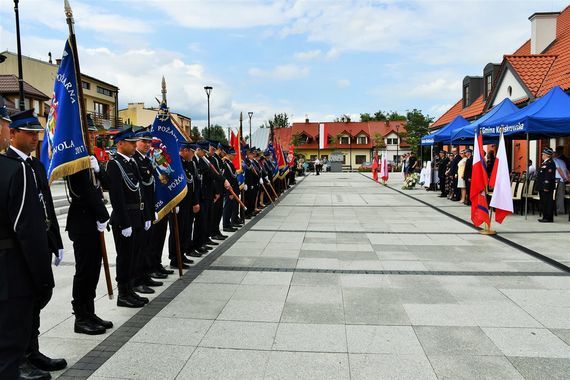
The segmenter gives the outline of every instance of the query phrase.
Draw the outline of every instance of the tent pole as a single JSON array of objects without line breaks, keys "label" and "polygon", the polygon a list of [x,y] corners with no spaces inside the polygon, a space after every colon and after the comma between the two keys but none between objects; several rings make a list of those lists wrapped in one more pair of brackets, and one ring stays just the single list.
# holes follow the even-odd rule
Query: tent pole
[{"label": "tent pole", "polygon": [[526,163],[527,171],[526,169],[525,186],[525,190],[526,194],[525,199],[525,220],[527,220],[528,216],[528,194],[529,196],[528,187],[530,182],[529,179],[529,175],[528,170],[529,166],[530,154],[529,137],[529,133],[527,133],[526,136],[527,152]]}]

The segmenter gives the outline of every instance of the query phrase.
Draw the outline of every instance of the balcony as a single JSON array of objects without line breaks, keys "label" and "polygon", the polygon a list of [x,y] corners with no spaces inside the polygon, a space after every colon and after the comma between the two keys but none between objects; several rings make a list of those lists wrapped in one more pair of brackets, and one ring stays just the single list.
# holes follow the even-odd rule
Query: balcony
[{"label": "balcony", "polygon": [[91,117],[94,122],[96,127],[99,129],[109,130],[110,129],[119,129],[123,127],[123,123],[122,118],[118,117],[116,118],[108,113],[86,112]]}]

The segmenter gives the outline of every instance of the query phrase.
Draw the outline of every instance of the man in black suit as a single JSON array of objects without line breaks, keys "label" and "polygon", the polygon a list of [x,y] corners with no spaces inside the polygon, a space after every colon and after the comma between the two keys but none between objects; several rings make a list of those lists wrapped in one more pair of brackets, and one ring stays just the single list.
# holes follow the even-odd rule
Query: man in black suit
[{"label": "man in black suit", "polygon": [[458,165],[462,158],[459,153],[457,148],[452,148],[453,157],[448,174],[450,181],[450,188],[451,194],[449,194],[449,198],[454,201],[459,201],[459,195],[457,186],[458,174]]},{"label": "man in black suit", "polygon": [[140,257],[141,234],[144,229],[144,202],[140,186],[141,182],[137,164],[132,157],[135,152],[137,139],[132,129],[128,127],[120,131],[114,138],[117,148],[117,154],[108,162],[107,171],[109,186],[109,194],[113,210],[110,219],[117,253],[116,264],[116,278],[118,285],[118,291],[117,306],[123,307],[138,308],[142,307],[149,302],[148,298],[140,296],[133,290],[136,262]]},{"label": "man in black suit", "polygon": [[[40,217],[44,212],[38,197],[38,190],[34,182],[31,170],[19,157],[10,157],[0,154],[0,165],[2,172],[0,179],[0,204],[7,207],[0,207],[0,379],[50,379],[49,373],[32,367],[27,361],[21,372],[20,365],[28,347],[32,332],[33,320],[37,310],[49,302],[54,284],[47,235],[40,231],[46,231],[45,218]],[[7,150],[10,140],[9,124],[11,120],[1,97],[0,100],[0,151]]]},{"label": "man in black suit", "polygon": [[[46,169],[38,158],[32,157],[31,153],[36,151],[39,140],[38,139],[39,132],[44,131],[38,119],[33,115],[33,109],[13,114],[10,129],[11,145],[6,154],[7,156],[18,159],[25,163],[31,172],[34,184],[38,191],[37,195],[42,207],[42,215],[46,225],[47,245],[48,252],[53,253],[57,264],[63,259],[63,245],[47,177]],[[63,359],[51,359],[39,351],[39,341],[40,311],[48,304],[38,301],[34,306],[32,333],[27,350],[27,360],[22,365],[22,371],[26,371],[32,366],[44,371],[56,371],[67,367],[67,362]]]},{"label": "man in black suit", "polygon": [[[216,180],[215,185],[215,192],[221,196],[212,204],[210,223],[209,235],[212,240],[225,240],[228,236],[223,235],[220,230],[220,224],[223,214],[223,197],[224,191],[222,182]],[[208,159],[215,169],[220,175],[223,175],[224,167],[221,156],[223,153],[223,147],[220,142],[213,141],[209,141],[209,150]]]},{"label": "man in black suit", "polygon": [[439,153],[440,160],[437,168],[438,172],[438,176],[441,193],[439,197],[447,197],[446,178],[446,174],[447,166],[449,163],[449,159],[445,150],[441,150]]},{"label": "man in black suit", "polygon": [[[90,156],[91,168],[76,173],[65,178],[70,200],[66,229],[73,244],[76,271],[73,279],[72,302],[73,311],[75,316],[74,331],[78,333],[93,335],[103,334],[113,326],[112,322],[103,320],[96,315],[94,303],[98,281],[100,276],[102,259],[100,233],[105,231],[109,220],[109,215],[104,203],[101,187],[102,172],[95,156]],[[89,137],[93,147],[97,130],[94,124],[89,124]]]},{"label": "man in black suit", "polygon": [[[226,189],[224,196],[223,223],[223,230],[226,232],[233,232],[237,231],[236,224],[233,223],[237,221],[238,202],[230,192]],[[223,159],[224,170],[223,174],[225,178],[230,184],[233,191],[236,195],[239,194],[239,186],[237,178],[237,172],[232,161],[233,161],[235,150],[231,147],[227,150],[226,155]]]},{"label": "man in black suit", "polygon": [[470,192],[472,173],[473,158],[472,154],[472,150],[468,148],[465,151],[467,159],[466,163],[465,164],[464,177],[466,189],[466,198],[464,202],[465,205],[471,205],[470,196]]},{"label": "man in black suit", "polygon": [[160,281],[156,281],[151,278],[151,272],[153,277],[162,279],[168,276],[162,273],[157,273],[153,270],[151,261],[153,252],[151,243],[152,235],[152,223],[155,219],[154,202],[154,180],[152,163],[148,155],[151,147],[152,137],[151,133],[147,131],[141,131],[136,134],[137,139],[135,152],[133,158],[137,164],[138,170],[140,177],[140,187],[144,205],[143,217],[144,223],[144,229],[141,233],[141,241],[140,256],[136,263],[134,279],[135,291],[140,293],[151,294],[156,292],[150,287],[160,286],[164,284]]}]

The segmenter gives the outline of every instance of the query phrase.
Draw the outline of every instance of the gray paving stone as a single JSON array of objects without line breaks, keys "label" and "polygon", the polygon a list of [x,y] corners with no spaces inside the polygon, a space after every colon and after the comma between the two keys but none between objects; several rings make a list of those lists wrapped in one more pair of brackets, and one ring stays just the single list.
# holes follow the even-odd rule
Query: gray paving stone
[{"label": "gray paving stone", "polygon": [[438,326],[477,326],[477,323],[468,306],[464,305],[450,304],[404,304],[404,307],[413,325]]},{"label": "gray paving stone", "polygon": [[175,344],[183,346],[197,346],[200,341],[213,323],[213,320],[177,318],[173,318],[155,317],[144,326],[130,341],[135,342],[161,344]]},{"label": "gray paving stone", "polygon": [[291,284],[291,280],[293,276],[293,272],[248,272],[243,279],[242,284],[247,285],[287,285]]},{"label": "gray paving stone", "polygon": [[290,286],[287,298],[287,303],[291,302],[292,303],[321,304],[342,304],[342,290],[340,287],[308,286]]},{"label": "gray paving stone", "polygon": [[348,355],[339,353],[320,353],[298,352],[288,352],[272,351],[264,378],[267,379],[289,379],[293,380],[304,379],[350,379],[348,359]]},{"label": "gray paving stone", "polygon": [[514,328],[482,328],[485,333],[506,356],[513,356],[553,358],[570,358],[570,347],[547,329]]},{"label": "gray paving stone", "polygon": [[423,348],[428,356],[437,355],[500,355],[503,353],[499,349],[479,327],[455,327],[415,326],[414,329]]},{"label": "gray paving stone", "polygon": [[284,301],[257,300],[247,300],[231,299],[225,306],[216,319],[220,320],[247,321],[272,322],[278,322],[280,321],[284,306]]},{"label": "gray paving stone", "polygon": [[340,275],[333,273],[314,273],[294,272],[291,282],[291,285],[298,286],[332,286],[336,287],[340,285]]},{"label": "gray paving stone", "polygon": [[439,379],[463,379],[468,380],[479,379],[484,380],[523,379],[521,375],[509,361],[503,356],[497,356],[449,355],[430,355],[429,360]]},{"label": "gray paving stone", "polygon": [[347,346],[345,325],[313,324],[281,323],[278,328],[273,347],[273,350],[284,351],[343,352],[347,353]]},{"label": "gray paving stone", "polygon": [[345,301],[344,303],[345,319],[347,324],[358,324],[381,325],[397,325],[402,326],[411,324],[407,314],[401,304],[370,303],[359,301]]},{"label": "gray paving stone", "polygon": [[206,270],[199,275],[193,282],[200,283],[206,283],[229,284],[240,284],[246,275],[246,272],[234,271],[226,271]]},{"label": "gray paving stone", "polygon": [[416,355],[422,355],[423,351],[412,327],[408,326],[374,326],[352,325],[346,325],[346,332],[348,343],[348,353],[383,353],[403,355],[407,354]]},{"label": "gray paving stone", "polygon": [[435,380],[437,378],[427,358],[423,355],[406,355],[384,354],[349,354],[351,379],[356,380],[374,380],[378,379],[403,380]]},{"label": "gray paving stone", "polygon": [[570,329],[551,329],[550,331],[560,338],[562,340],[567,344],[570,345]]},{"label": "gray paving stone", "polygon": [[509,360],[523,377],[528,380],[547,380],[545,379],[554,380],[554,379],[561,380],[568,379],[568,375],[570,372],[570,359],[564,358],[549,358],[527,357],[509,357]]},{"label": "gray paving stone", "polygon": [[270,351],[264,351],[227,349],[198,347],[178,375],[176,379],[233,379],[237,380],[246,379],[262,379],[269,359]]},{"label": "gray paving stone", "polygon": [[345,323],[344,311],[341,303],[306,303],[286,302],[283,311],[281,322],[319,324],[341,324]]},{"label": "gray paving stone", "polygon": [[277,323],[249,322],[227,321],[215,321],[200,343],[201,347],[233,348],[240,349],[270,350],[273,344],[275,334],[277,327]]}]

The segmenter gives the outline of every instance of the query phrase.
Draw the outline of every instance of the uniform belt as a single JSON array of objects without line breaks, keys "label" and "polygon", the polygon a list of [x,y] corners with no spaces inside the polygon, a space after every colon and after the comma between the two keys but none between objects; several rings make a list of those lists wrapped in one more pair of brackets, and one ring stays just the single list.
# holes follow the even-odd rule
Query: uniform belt
[{"label": "uniform belt", "polygon": [[129,210],[140,210],[140,211],[144,210],[144,202],[139,203],[141,204],[126,204],[126,209]]},{"label": "uniform belt", "polygon": [[17,243],[15,239],[9,238],[5,239],[0,239],[0,250],[12,249],[17,247]]}]

